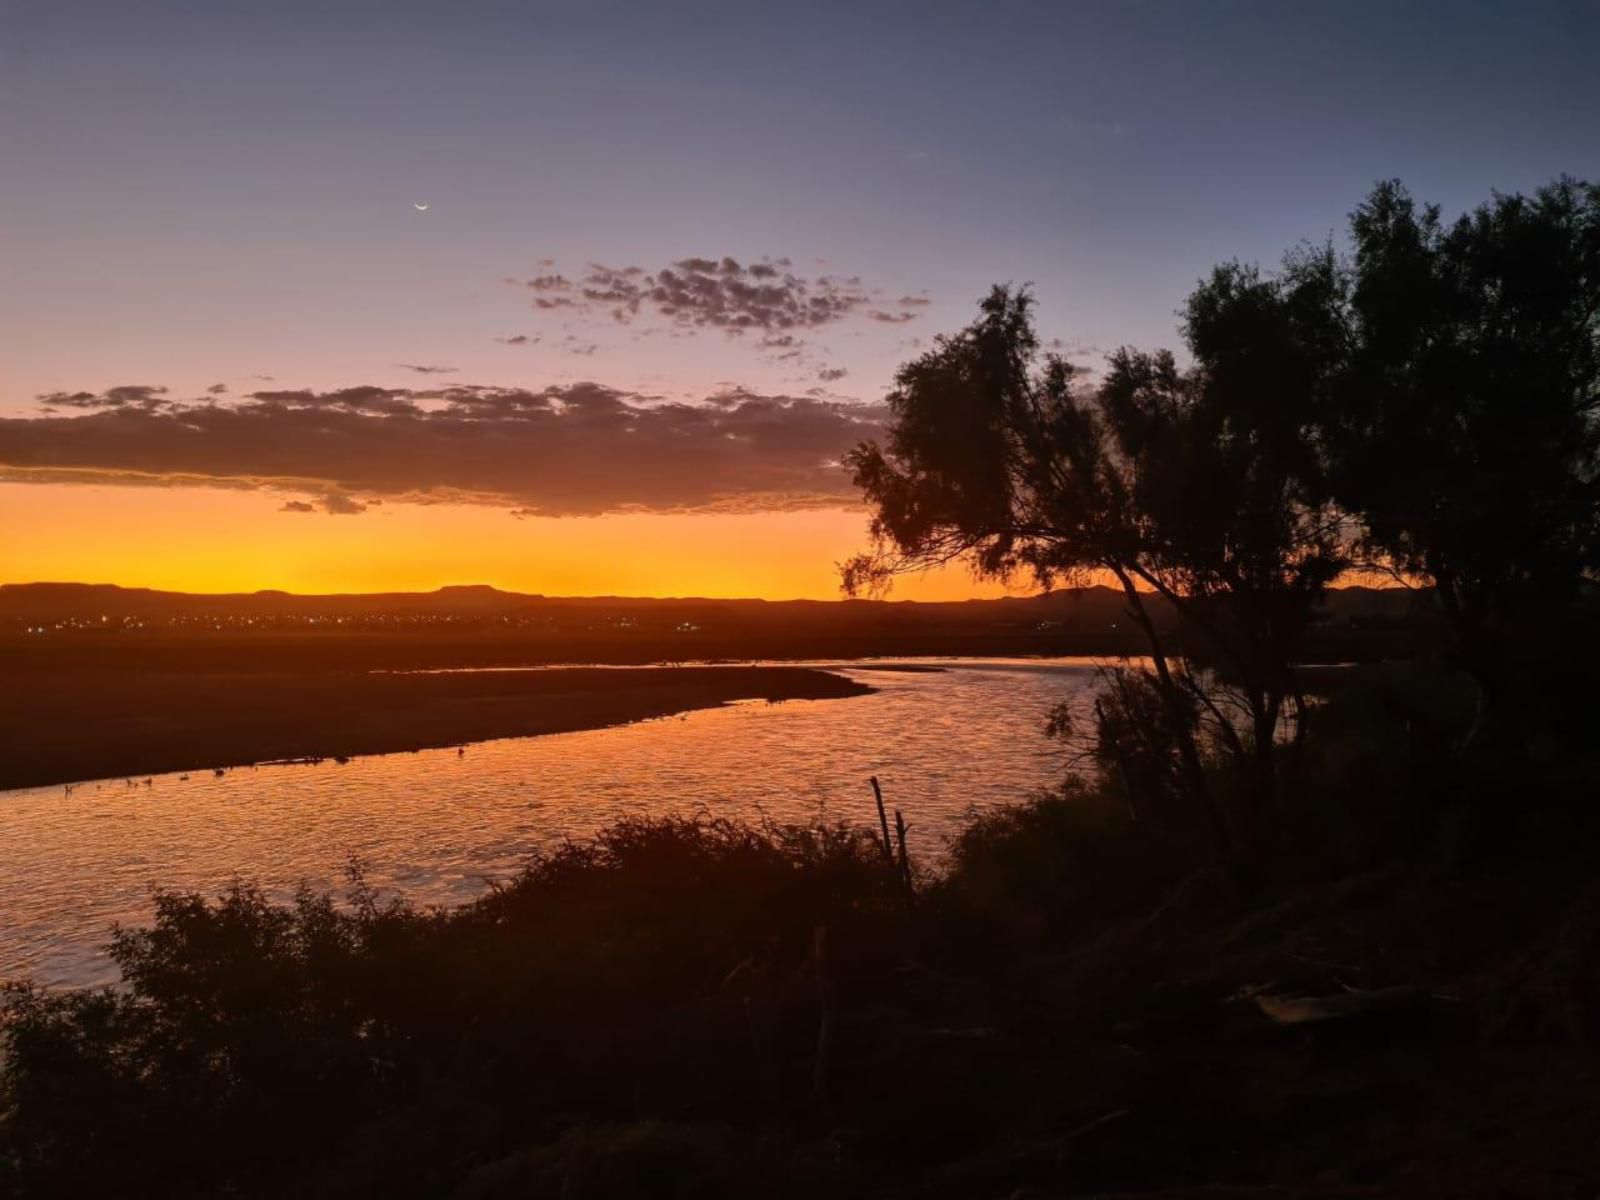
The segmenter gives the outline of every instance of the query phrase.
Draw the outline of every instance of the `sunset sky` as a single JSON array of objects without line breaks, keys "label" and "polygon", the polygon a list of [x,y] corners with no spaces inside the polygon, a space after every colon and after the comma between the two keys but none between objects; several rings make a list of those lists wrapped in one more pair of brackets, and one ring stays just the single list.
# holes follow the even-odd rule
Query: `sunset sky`
[{"label": "sunset sky", "polygon": [[[769,4],[0,0],[0,581],[79,580],[194,590],[389,591],[476,582],[552,594],[836,596],[834,563],[862,545],[865,518],[837,461],[855,441],[876,435],[893,367],[964,321],[991,282],[1032,282],[1046,336],[1090,369],[1116,344],[1172,345],[1175,310],[1200,274],[1222,258],[1270,262],[1299,240],[1333,237],[1373,181],[1394,175],[1448,212],[1558,175],[1600,176],[1600,4],[1161,2]],[[956,571],[898,586],[910,599],[984,594]]]}]

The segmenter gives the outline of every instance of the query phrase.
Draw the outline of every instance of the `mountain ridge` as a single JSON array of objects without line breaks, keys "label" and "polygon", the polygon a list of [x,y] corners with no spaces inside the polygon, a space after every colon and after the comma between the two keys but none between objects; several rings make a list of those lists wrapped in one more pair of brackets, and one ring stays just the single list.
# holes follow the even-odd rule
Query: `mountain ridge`
[{"label": "mountain ridge", "polygon": [[[163,605],[174,612],[268,609],[275,605],[298,612],[320,606],[335,609],[369,607],[374,611],[437,609],[524,609],[544,607],[628,605],[641,607],[696,606],[724,609],[745,607],[761,609],[937,611],[1018,610],[1023,608],[1126,603],[1120,591],[1101,585],[1059,589],[1026,595],[934,601],[909,599],[712,597],[699,596],[555,595],[509,591],[487,584],[449,584],[429,591],[299,593],[278,589],[212,593],[188,592],[104,583],[36,581],[0,584],[0,618],[103,615],[120,616],[151,615]],[[1335,608],[1376,606],[1386,610],[1414,602],[1421,593],[1401,587],[1375,588],[1358,585],[1331,589],[1329,604]]]}]

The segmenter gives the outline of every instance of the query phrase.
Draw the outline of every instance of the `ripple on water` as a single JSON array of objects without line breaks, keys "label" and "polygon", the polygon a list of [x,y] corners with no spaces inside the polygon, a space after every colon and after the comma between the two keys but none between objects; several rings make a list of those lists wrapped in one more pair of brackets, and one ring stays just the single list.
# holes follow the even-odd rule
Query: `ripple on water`
[{"label": "ripple on water", "polygon": [[29,975],[51,987],[106,982],[116,976],[102,949],[112,922],[147,922],[152,886],[215,892],[237,874],[285,897],[302,881],[316,888],[341,888],[348,859],[361,859],[369,882],[423,904],[464,902],[482,893],[489,880],[511,876],[531,850],[629,816],[674,811],[806,821],[819,815],[868,822],[874,814],[867,777],[879,775],[889,803],[906,811],[914,852],[936,856],[968,810],[1010,802],[1058,782],[1066,770],[1066,752],[1041,736],[1045,714],[1056,702],[1088,699],[1096,664],[1088,660],[930,661],[949,670],[913,673],[858,669],[855,676],[879,690],[867,696],[819,701],[748,702],[615,728],[473,744],[461,755],[449,749],[326,762],[156,776],[151,787],[129,788],[120,780],[0,794],[0,979]]}]

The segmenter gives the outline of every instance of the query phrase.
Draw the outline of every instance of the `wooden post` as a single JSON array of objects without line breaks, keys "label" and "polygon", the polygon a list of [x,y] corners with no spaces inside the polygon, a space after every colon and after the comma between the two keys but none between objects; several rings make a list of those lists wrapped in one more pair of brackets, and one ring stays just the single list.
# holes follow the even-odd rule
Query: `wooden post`
[{"label": "wooden post", "polygon": [[896,831],[898,843],[899,868],[904,888],[909,896],[912,890],[912,881],[906,842],[907,827],[901,811],[897,809],[895,815]]},{"label": "wooden post", "polygon": [[892,864],[894,860],[894,854],[884,802],[879,781],[876,776],[871,776],[870,781],[874,794],[882,833],[882,847],[886,860]]}]

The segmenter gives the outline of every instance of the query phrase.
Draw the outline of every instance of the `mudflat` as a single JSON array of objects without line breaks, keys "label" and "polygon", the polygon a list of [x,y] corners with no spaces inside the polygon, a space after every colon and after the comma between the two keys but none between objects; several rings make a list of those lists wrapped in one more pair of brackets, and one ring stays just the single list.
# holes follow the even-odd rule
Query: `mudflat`
[{"label": "mudflat", "polygon": [[279,759],[344,757],[452,746],[483,740],[596,728],[745,700],[778,701],[853,697],[873,690],[844,676],[817,669],[775,666],[568,667],[531,670],[486,670],[438,673],[360,669],[275,669],[269,655],[250,663],[233,658],[225,669],[195,670],[190,662],[164,664],[158,656],[142,656],[136,668],[96,667],[84,655],[35,656],[22,666],[0,667],[0,789],[236,766]]}]

